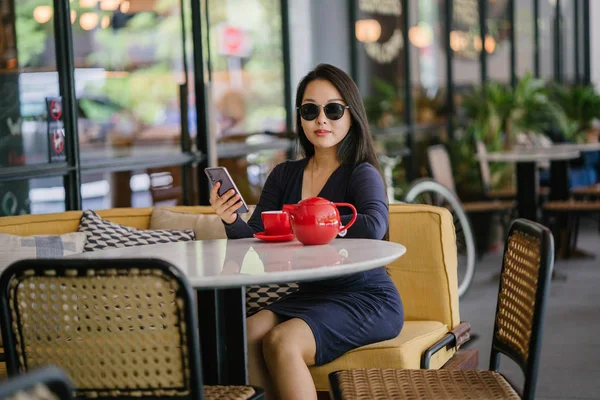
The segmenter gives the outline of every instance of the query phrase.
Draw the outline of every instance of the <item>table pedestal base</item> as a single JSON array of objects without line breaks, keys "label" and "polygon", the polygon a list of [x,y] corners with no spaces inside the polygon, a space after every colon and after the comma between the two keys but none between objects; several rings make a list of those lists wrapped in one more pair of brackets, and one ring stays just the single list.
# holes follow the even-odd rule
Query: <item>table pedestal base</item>
[{"label": "table pedestal base", "polygon": [[535,162],[519,162],[517,165],[517,204],[519,217],[533,221],[537,221],[537,193],[538,179],[537,166]]},{"label": "table pedestal base", "polygon": [[199,326],[203,379],[203,384],[214,385],[248,385],[247,362],[245,288],[232,288],[230,289],[196,290]]}]

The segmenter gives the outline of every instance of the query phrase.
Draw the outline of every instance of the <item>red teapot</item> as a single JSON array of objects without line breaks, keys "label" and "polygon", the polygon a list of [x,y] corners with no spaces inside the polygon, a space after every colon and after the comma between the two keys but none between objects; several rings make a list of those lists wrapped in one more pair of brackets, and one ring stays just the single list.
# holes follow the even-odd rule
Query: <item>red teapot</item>
[{"label": "red teapot", "polygon": [[[357,218],[357,212],[354,206],[348,203],[334,203],[319,197],[313,197],[302,200],[297,204],[287,204],[283,206],[283,211],[288,213],[290,217],[292,229],[297,239],[302,243],[306,245],[319,245],[326,244],[333,240],[336,236],[350,228]],[[349,223],[342,227],[340,215],[337,207],[347,207],[352,210],[353,216]]]}]

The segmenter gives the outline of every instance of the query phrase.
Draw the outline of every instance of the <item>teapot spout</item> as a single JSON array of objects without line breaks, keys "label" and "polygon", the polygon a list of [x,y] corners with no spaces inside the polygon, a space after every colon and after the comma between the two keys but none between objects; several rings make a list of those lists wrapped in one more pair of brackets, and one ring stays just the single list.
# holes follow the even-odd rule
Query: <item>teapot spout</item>
[{"label": "teapot spout", "polygon": [[284,205],[283,206],[282,211],[286,212],[291,215],[292,214],[296,211],[298,206],[295,204],[286,204]]}]

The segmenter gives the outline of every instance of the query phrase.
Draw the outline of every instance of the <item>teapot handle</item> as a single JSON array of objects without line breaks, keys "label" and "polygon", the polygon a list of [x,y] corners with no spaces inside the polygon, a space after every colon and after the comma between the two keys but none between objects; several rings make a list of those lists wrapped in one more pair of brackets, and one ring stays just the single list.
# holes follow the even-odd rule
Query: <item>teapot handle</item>
[{"label": "teapot handle", "polygon": [[346,231],[347,229],[351,227],[356,220],[357,218],[357,211],[355,207],[352,204],[348,203],[335,203],[333,204],[337,207],[346,207],[350,208],[353,212],[353,216],[351,220],[344,226],[340,226],[339,231],[340,232]]}]

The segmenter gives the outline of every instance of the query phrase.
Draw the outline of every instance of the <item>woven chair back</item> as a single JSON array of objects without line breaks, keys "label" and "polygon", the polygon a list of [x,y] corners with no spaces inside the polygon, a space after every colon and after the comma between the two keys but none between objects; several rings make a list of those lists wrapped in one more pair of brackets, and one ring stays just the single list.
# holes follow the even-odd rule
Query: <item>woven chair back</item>
[{"label": "woven chair back", "polygon": [[78,397],[180,397],[200,398],[199,342],[191,288],[176,268],[160,260],[29,260],[13,264],[2,276],[0,284],[5,349],[15,349],[7,354],[7,365],[10,373],[22,372],[48,364],[58,365],[72,378]]},{"label": "woven chair back", "polygon": [[505,354],[516,362],[525,373],[525,384],[524,397],[528,398],[527,391],[534,390],[539,361],[545,304],[550,283],[554,259],[554,246],[552,234],[546,227],[524,219],[516,219],[511,226],[505,247],[493,336],[490,368],[497,371],[499,367],[499,353]]},{"label": "woven chair back", "polygon": [[430,169],[433,179],[453,192],[456,192],[452,169],[451,161],[448,152],[445,147],[446,146],[440,144],[428,147],[427,152]]}]

